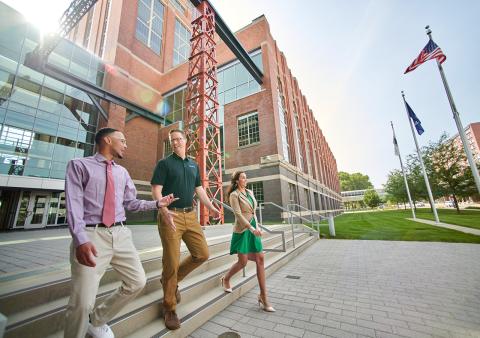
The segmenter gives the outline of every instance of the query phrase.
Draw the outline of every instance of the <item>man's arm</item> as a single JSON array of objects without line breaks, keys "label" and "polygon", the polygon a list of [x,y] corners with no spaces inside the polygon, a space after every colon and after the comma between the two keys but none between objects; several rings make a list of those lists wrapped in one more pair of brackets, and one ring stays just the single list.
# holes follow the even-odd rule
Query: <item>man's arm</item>
[{"label": "man's arm", "polygon": [[89,241],[89,239],[85,231],[84,210],[84,190],[82,180],[84,174],[80,165],[73,160],[72,160],[67,163],[65,186],[65,195],[67,214],[67,220],[70,232],[73,239],[74,246],[77,247]]},{"label": "man's arm", "polygon": [[95,257],[98,255],[95,247],[90,241],[85,231],[84,210],[84,205],[83,201],[84,197],[84,190],[82,181],[84,174],[83,170],[80,164],[73,160],[70,160],[67,166],[65,186],[65,190],[67,213],[67,220],[75,248],[75,254],[77,259],[80,264],[91,267],[96,266]]},{"label": "man's arm", "polygon": [[202,203],[211,211],[215,214],[214,218],[218,218],[222,215],[220,215],[220,211],[215,207],[208,197],[205,191],[202,186],[198,186],[194,189],[197,195],[201,202]]},{"label": "man's arm", "polygon": [[173,195],[162,197],[161,192],[156,196],[153,192],[153,187],[152,189],[153,201],[140,200],[136,198],[137,192],[136,188],[132,180],[126,171],[126,185],[124,195],[124,201],[123,205],[127,210],[135,212],[140,211],[152,210],[168,206],[172,202],[177,200],[173,198]]}]

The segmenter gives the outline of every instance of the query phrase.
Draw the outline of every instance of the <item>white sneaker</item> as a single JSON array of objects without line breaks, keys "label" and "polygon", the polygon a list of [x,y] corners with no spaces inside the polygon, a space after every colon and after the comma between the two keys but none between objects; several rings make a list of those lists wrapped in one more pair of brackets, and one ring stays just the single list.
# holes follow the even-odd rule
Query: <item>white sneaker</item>
[{"label": "white sneaker", "polygon": [[114,334],[110,327],[106,324],[102,325],[103,326],[96,327],[89,323],[88,330],[88,334],[90,335],[94,338],[114,338]]}]

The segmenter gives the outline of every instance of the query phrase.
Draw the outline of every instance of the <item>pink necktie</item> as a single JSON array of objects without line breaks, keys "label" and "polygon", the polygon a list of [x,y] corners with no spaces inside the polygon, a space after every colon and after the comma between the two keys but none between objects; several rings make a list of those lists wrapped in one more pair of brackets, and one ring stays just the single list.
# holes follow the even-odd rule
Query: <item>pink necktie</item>
[{"label": "pink necktie", "polygon": [[114,180],[112,170],[112,161],[106,161],[107,164],[106,169],[106,186],[104,202],[103,209],[102,222],[105,226],[110,227],[115,221],[115,191]]}]

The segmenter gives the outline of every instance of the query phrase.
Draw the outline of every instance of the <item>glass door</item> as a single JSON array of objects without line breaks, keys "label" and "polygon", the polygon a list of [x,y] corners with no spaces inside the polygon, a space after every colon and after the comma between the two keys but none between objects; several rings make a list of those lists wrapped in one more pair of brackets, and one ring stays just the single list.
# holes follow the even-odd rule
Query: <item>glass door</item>
[{"label": "glass door", "polygon": [[48,208],[50,196],[50,193],[44,192],[32,192],[30,199],[27,213],[25,221],[25,228],[34,228],[45,227],[47,219],[48,213]]}]

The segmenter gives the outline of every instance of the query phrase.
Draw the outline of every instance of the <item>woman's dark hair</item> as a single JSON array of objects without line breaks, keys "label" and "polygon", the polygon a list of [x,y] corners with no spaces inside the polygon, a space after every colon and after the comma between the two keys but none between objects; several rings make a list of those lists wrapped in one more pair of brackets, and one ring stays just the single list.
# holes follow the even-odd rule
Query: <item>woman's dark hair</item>
[{"label": "woman's dark hair", "polygon": [[101,141],[104,137],[109,135],[119,130],[112,128],[105,127],[107,128],[102,128],[98,130],[95,136],[95,144],[99,145]]},{"label": "woman's dark hair", "polygon": [[246,173],[243,171],[237,171],[232,175],[230,184],[227,189],[226,193],[227,197],[227,200],[229,200],[230,194],[238,188],[238,182],[239,178],[242,173]]}]

